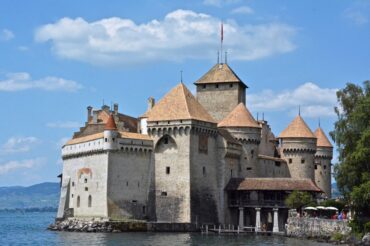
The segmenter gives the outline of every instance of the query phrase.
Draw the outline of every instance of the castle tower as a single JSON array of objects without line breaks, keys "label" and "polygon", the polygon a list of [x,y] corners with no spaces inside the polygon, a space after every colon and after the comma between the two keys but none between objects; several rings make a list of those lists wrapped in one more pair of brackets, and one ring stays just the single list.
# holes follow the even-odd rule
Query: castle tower
[{"label": "castle tower", "polygon": [[327,197],[330,198],[331,196],[331,161],[333,154],[333,147],[321,127],[318,127],[314,133],[317,138],[317,150],[315,156],[315,181],[319,188],[324,191]]},{"label": "castle tower", "polygon": [[113,150],[117,148],[117,140],[118,132],[116,124],[114,118],[113,114],[110,114],[110,115],[104,128],[104,149],[107,150]]},{"label": "castle tower", "polygon": [[244,178],[245,177],[253,177],[257,176],[258,151],[258,147],[260,143],[261,137],[261,128],[257,122],[253,117],[247,108],[243,103],[239,103],[237,107],[218,124],[218,127],[227,129],[232,135],[236,139],[242,144],[243,148],[243,153],[240,164],[241,166],[240,170],[241,170],[240,176]]},{"label": "castle tower", "polygon": [[298,115],[288,126],[285,130],[282,131],[278,138],[281,140],[280,144],[281,154],[283,158],[287,161],[291,177],[299,179],[302,178],[308,178],[315,182],[314,171],[314,155],[316,151],[316,143],[317,139],[300,115]]},{"label": "castle tower", "polygon": [[215,65],[204,75],[194,83],[196,86],[196,98],[200,103],[211,115],[218,122],[225,118],[239,103],[245,103],[246,97],[246,88],[248,88],[235,73],[226,63],[220,63]]},{"label": "castle tower", "polygon": [[157,221],[180,223],[218,223],[216,182],[217,172],[217,148],[216,144],[217,128],[215,121],[190,92],[183,83],[180,83],[161,99],[146,115],[147,119],[148,135],[153,139],[154,145],[155,171],[156,213]]}]

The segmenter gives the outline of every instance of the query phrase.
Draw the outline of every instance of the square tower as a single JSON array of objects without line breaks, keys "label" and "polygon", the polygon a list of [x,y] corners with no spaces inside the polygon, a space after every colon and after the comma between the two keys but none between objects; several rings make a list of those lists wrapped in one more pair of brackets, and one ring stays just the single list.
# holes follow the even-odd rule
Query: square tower
[{"label": "square tower", "polygon": [[240,102],[245,103],[246,97],[246,88],[248,88],[235,73],[226,63],[219,63],[214,66],[204,75],[200,79],[194,83],[196,86],[196,98],[201,104],[211,115],[218,122],[225,118]]}]

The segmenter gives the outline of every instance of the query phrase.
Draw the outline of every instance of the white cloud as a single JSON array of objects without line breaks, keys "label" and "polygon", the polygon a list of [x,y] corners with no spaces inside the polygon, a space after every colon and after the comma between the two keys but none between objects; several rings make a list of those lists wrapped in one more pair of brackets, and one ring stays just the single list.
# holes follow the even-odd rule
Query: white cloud
[{"label": "white cloud", "polygon": [[299,104],[301,107],[302,116],[315,118],[322,116],[335,116],[333,107],[337,104],[336,91],[339,89],[331,88],[321,88],[317,85],[311,82],[308,82],[292,90],[287,90],[279,92],[275,92],[271,90],[266,90],[256,94],[252,94],[247,97],[248,106],[255,111],[262,111],[266,112],[271,111],[288,111],[297,115]]},{"label": "white cloud", "polygon": [[14,38],[15,36],[13,32],[7,29],[4,29],[0,31],[0,40],[3,41],[8,41]]},{"label": "white cloud", "polygon": [[248,6],[243,6],[236,8],[231,11],[232,14],[253,14],[254,12],[254,10]]},{"label": "white cloud", "polygon": [[364,14],[362,10],[353,8],[348,8],[350,9],[346,9],[344,13],[345,18],[346,18],[353,22],[354,24],[359,25],[363,25],[367,23],[368,23],[368,18],[366,14]]},{"label": "white cloud", "polygon": [[241,1],[239,0],[204,0],[203,3],[205,5],[219,7],[223,7],[221,6],[232,4],[238,3]]},{"label": "white cloud", "polygon": [[38,143],[40,143],[39,139],[35,137],[12,137],[8,139],[6,143],[1,146],[1,148],[0,153],[5,154],[17,153],[22,152],[26,152],[30,151],[33,146]]},{"label": "white cloud", "polygon": [[30,169],[37,166],[42,164],[43,162],[44,164],[44,159],[42,158],[37,158],[35,159],[30,159],[18,161],[9,161],[5,163],[0,164],[0,175],[2,175],[14,170],[21,169]]},{"label": "white cloud", "polygon": [[[132,20],[115,17],[89,22],[81,18],[63,18],[55,23],[42,26],[35,32],[35,40],[39,42],[51,42],[52,50],[60,57],[97,64],[120,64],[156,61],[160,60],[179,61],[186,59],[213,59],[219,46],[220,20],[209,15],[180,9],[169,13],[161,20],[152,20],[146,23],[137,24]],[[224,23],[224,44],[233,60],[255,60],[274,55],[293,51],[295,47],[292,39],[296,31],[292,26],[281,23],[270,23],[255,25],[239,25],[236,21],[231,20]]]},{"label": "white cloud", "polygon": [[7,74],[5,79],[0,80],[0,91],[4,91],[11,92],[32,89],[36,89],[48,91],[61,91],[74,92],[82,88],[82,85],[74,81],[56,77],[50,77],[52,76],[42,78],[37,80],[33,80],[30,74],[22,72],[23,73],[15,73]]},{"label": "white cloud", "polygon": [[47,127],[52,128],[78,128],[82,125],[78,122],[70,121],[61,122],[63,121],[59,121],[57,122],[51,122],[46,124]]}]

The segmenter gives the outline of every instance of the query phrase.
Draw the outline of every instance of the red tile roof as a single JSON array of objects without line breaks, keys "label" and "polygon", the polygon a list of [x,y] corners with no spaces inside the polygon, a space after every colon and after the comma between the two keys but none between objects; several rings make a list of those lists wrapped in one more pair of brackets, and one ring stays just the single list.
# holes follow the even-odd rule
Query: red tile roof
[{"label": "red tile roof", "polygon": [[317,146],[320,147],[331,147],[331,148],[333,147],[329,140],[322,129],[321,128],[320,126],[319,129],[318,127],[314,133],[317,138]]},{"label": "red tile roof", "polygon": [[240,103],[218,124],[218,127],[244,127],[261,128],[259,124],[257,122],[244,104],[245,103]]},{"label": "red tile roof", "polygon": [[279,138],[316,138],[308,126],[300,115],[298,115],[288,126],[285,130],[283,130],[279,136]]},{"label": "red tile roof", "polygon": [[104,130],[117,130],[117,128],[114,118],[113,114],[110,114],[109,118],[108,119],[106,124],[105,125]]},{"label": "red tile roof", "polygon": [[282,178],[248,178],[244,179],[232,178],[226,187],[226,190],[243,190],[250,191],[267,190],[274,191],[272,190],[289,191],[293,191],[295,190],[302,191],[323,192],[315,184],[311,179],[304,179]]}]

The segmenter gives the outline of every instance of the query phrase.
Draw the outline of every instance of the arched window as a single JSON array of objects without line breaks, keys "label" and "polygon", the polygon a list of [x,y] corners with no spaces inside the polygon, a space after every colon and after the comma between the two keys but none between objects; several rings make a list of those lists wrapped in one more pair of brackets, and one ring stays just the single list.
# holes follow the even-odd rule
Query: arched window
[{"label": "arched window", "polygon": [[80,205],[80,196],[78,196],[77,199],[77,206],[79,209]]},{"label": "arched window", "polygon": [[88,207],[92,207],[92,197],[93,196],[89,195],[88,200]]}]

